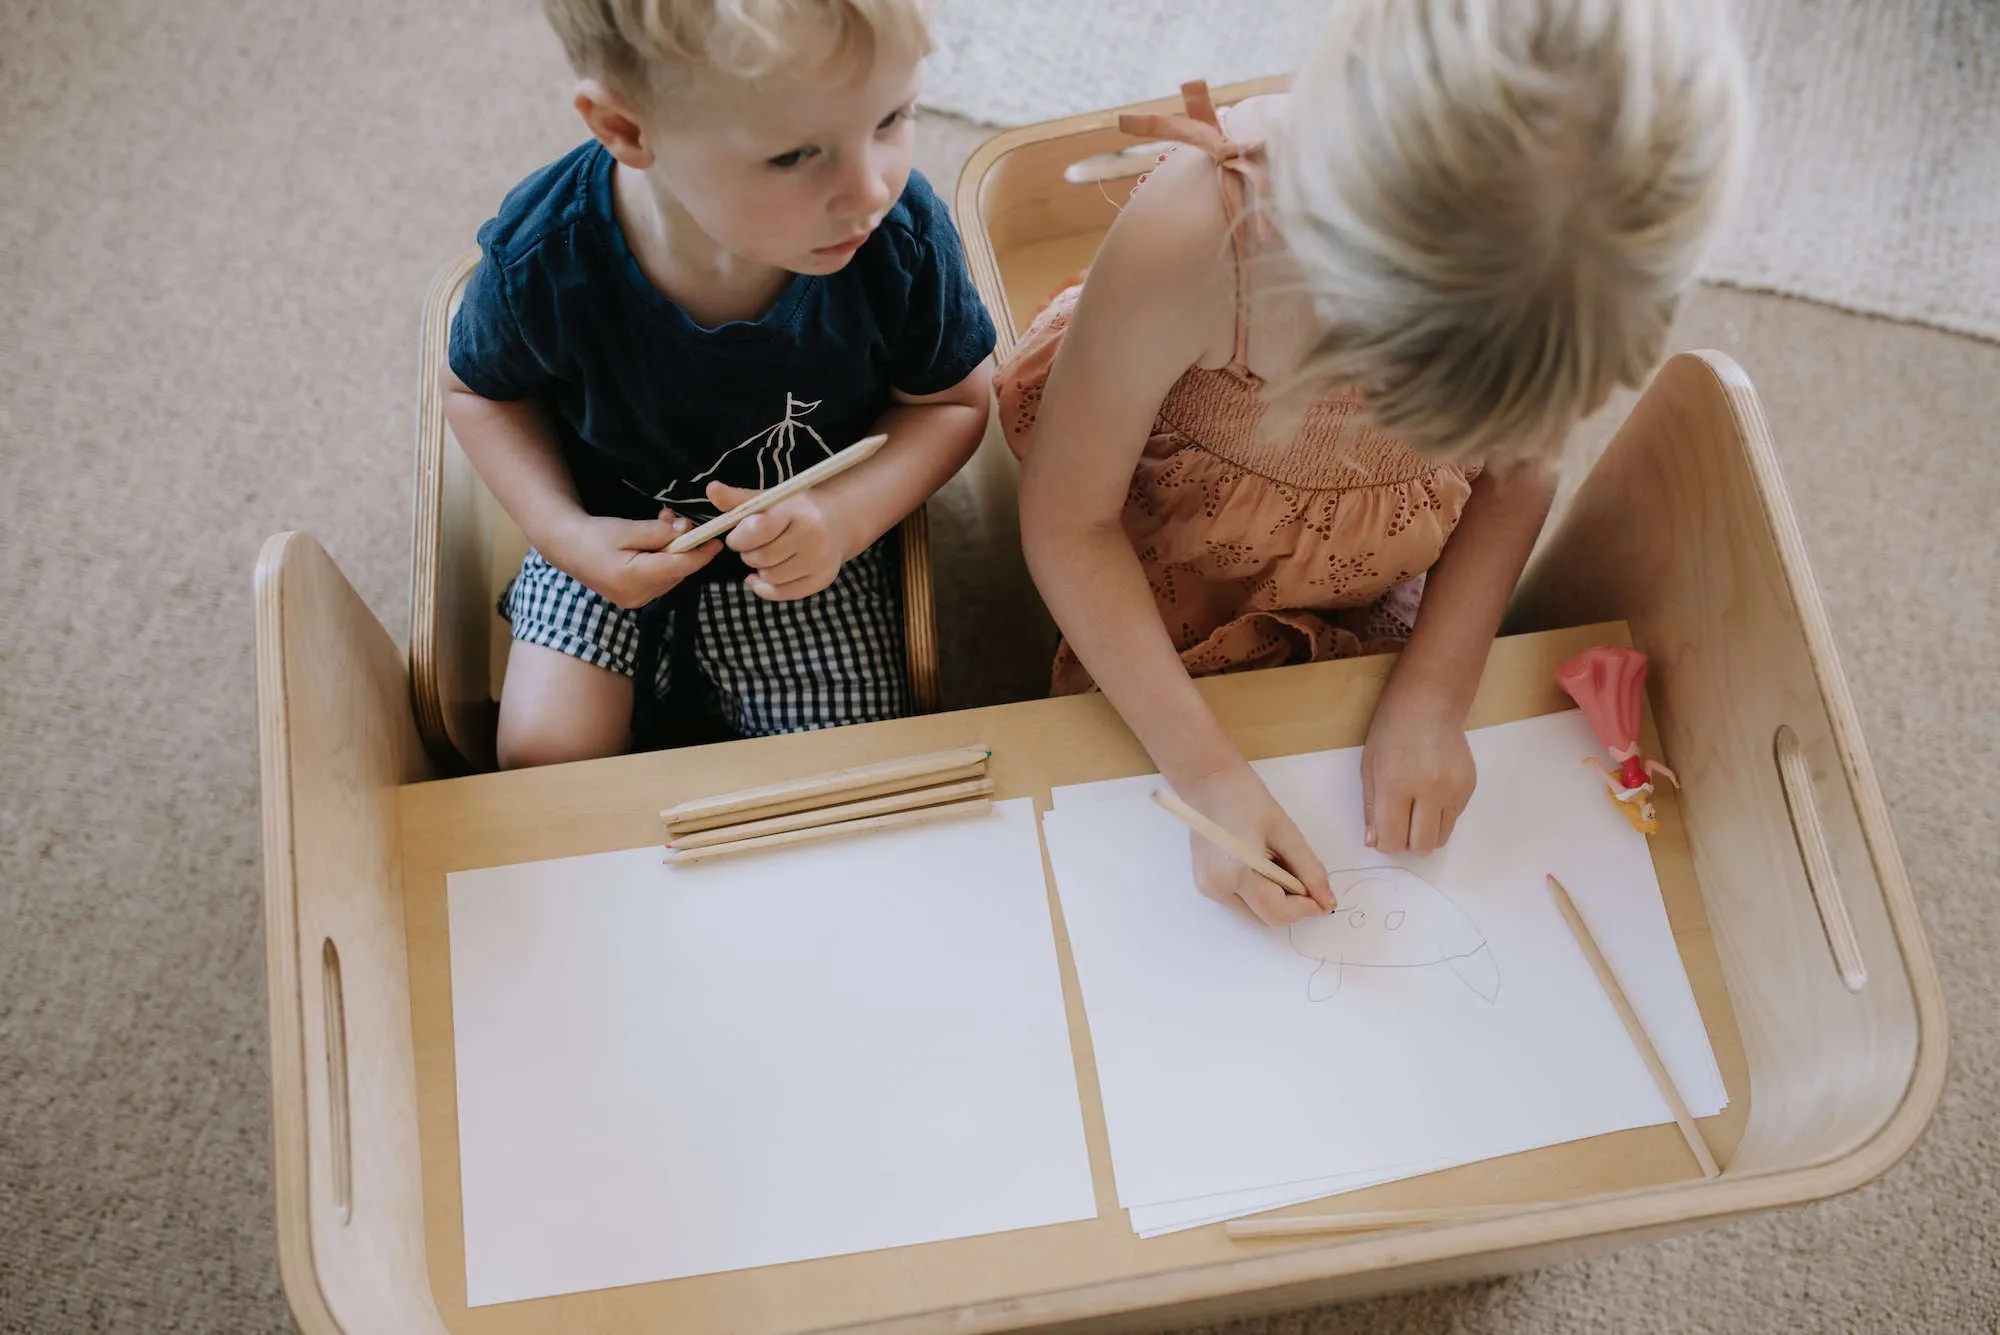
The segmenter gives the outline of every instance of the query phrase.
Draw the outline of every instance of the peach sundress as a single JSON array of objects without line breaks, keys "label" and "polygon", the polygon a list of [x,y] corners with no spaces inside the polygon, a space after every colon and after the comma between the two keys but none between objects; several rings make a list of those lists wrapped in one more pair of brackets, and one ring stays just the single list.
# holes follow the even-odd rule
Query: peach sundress
[{"label": "peach sundress", "polygon": [[[1186,115],[1121,117],[1125,132],[1197,147],[1212,157],[1232,228],[1238,292],[1233,356],[1222,369],[1189,368],[1161,402],[1123,508],[1122,521],[1182,662],[1193,677],[1399,649],[1413,631],[1425,571],[1438,559],[1462,512],[1477,468],[1434,464],[1366,422],[1358,393],[1342,393],[1317,402],[1288,440],[1259,441],[1260,379],[1245,365],[1249,315],[1246,276],[1256,227],[1246,225],[1246,199],[1264,178],[1263,145],[1230,141],[1202,83],[1185,86]],[[1023,458],[1031,446],[1042,390],[1081,288],[1079,279],[1051,298],[994,375],[1000,414],[1009,446]],[[1057,651],[1052,686],[1059,695],[1092,689],[1091,678],[1065,642]]]}]

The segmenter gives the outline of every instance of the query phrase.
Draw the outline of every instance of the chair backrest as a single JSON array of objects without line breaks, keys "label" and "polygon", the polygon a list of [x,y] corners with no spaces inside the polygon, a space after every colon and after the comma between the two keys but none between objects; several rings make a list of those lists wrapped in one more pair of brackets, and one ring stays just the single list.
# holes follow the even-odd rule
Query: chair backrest
[{"label": "chair backrest", "polygon": [[[1128,107],[1111,109],[1025,127],[994,136],[972,154],[959,176],[954,205],[974,281],[1000,329],[998,355],[1004,357],[1042,304],[1057,288],[1089,265],[1136,178],[1154,166],[1163,145],[1137,142],[1118,128],[1119,115],[1130,112],[1176,112],[1183,107],[1177,96]],[[1290,87],[1289,74],[1214,89],[1214,102],[1220,107]]]},{"label": "chair backrest", "polygon": [[[425,745],[442,765],[461,772],[492,769],[499,697],[512,638],[507,623],[497,612],[498,596],[526,553],[528,542],[487,489],[447,428],[437,376],[446,359],[451,319],[481,253],[474,245],[453,258],[434,278],[423,311],[415,471],[409,665],[415,717]],[[915,708],[928,713],[937,705],[937,646],[926,512],[919,508],[900,527],[908,670]]]}]

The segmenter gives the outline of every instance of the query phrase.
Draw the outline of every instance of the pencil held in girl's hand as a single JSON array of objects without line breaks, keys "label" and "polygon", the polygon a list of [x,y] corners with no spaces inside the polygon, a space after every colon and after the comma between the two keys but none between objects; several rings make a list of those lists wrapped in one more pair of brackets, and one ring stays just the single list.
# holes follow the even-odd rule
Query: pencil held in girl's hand
[{"label": "pencil held in girl's hand", "polygon": [[[1337,908],[1323,867],[1260,782],[1252,774],[1250,811],[1255,812],[1259,796],[1277,816],[1281,830],[1267,821],[1246,820],[1243,828],[1261,828],[1263,840],[1293,864],[1296,872],[1266,855],[1256,844],[1242,839],[1165,788],[1155,790],[1151,800],[1200,836],[1195,846],[1196,881],[1203,894],[1224,904],[1236,899],[1266,926],[1284,926]],[[1212,849],[1221,856],[1204,856]]]}]

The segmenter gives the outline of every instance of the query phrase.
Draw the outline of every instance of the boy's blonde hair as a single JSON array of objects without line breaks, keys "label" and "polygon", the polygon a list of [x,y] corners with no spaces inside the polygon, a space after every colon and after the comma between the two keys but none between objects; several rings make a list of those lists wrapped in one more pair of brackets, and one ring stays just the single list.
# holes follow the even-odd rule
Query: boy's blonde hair
[{"label": "boy's blonde hair", "polygon": [[892,51],[920,59],[931,50],[927,0],[543,0],[543,10],[577,73],[599,78],[625,95],[654,104],[722,83],[742,84],[779,74],[796,73],[844,78],[865,73],[883,53]]},{"label": "boy's blonde hair", "polygon": [[1724,211],[1744,151],[1745,117],[1742,60],[1720,5],[1711,0],[1342,0],[1329,36],[1294,84],[1286,128],[1273,143],[1274,218],[1304,276],[1320,331],[1273,399],[1291,406],[1336,387],[1359,387],[1374,421],[1435,459],[1483,458],[1497,465],[1555,456],[1572,421],[1601,405],[1615,385],[1637,386],[1657,360],[1677,303]]}]

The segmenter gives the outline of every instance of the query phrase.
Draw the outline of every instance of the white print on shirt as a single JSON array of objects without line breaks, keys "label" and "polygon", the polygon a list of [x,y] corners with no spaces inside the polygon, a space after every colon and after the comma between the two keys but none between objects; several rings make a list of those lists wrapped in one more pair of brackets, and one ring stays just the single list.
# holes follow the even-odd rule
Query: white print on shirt
[{"label": "white print on shirt", "polygon": [[[777,423],[726,451],[711,467],[684,484],[671,483],[650,495],[657,503],[680,510],[713,510],[705,495],[705,485],[728,469],[731,476],[721,479],[737,486],[758,490],[767,489],[834,453],[816,430],[799,420],[821,406],[821,401],[800,401],[787,391],[784,417]],[[754,478],[749,467],[730,467],[746,451],[751,452]],[[645,491],[628,481],[626,485]]]}]

